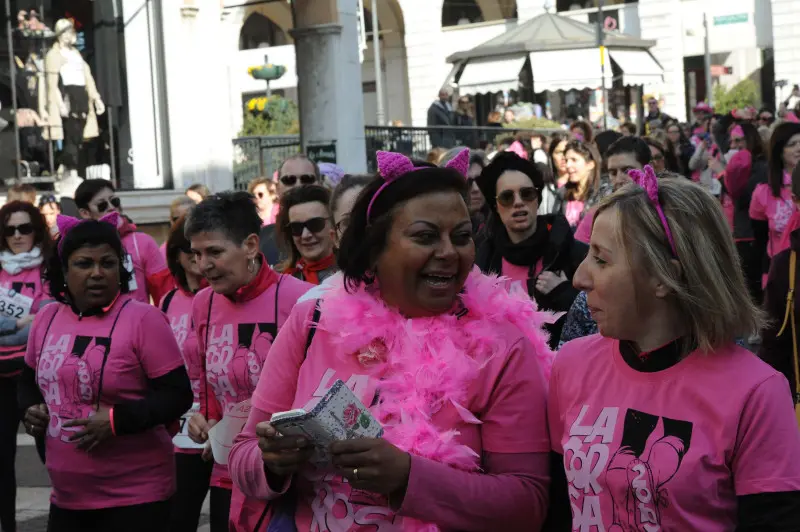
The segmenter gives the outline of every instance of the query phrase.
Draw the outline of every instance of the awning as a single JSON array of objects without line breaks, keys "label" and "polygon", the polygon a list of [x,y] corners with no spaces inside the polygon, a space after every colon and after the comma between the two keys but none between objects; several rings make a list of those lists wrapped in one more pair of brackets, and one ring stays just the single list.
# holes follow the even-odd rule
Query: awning
[{"label": "awning", "polygon": [[520,72],[526,59],[526,54],[516,55],[497,58],[475,59],[469,61],[465,67],[458,82],[459,95],[467,95],[481,93],[493,93],[501,91],[518,89]]},{"label": "awning", "polygon": [[[600,52],[598,48],[587,48],[583,49],[563,50],[530,53],[533,75],[534,92],[580,89],[587,88],[597,88],[601,86],[602,73]],[[606,65],[605,74],[605,86],[610,89],[612,81],[612,71],[608,58],[608,50],[604,50]]]},{"label": "awning", "polygon": [[659,84],[663,82],[663,70],[654,59],[649,52],[642,50],[610,50],[611,57],[617,64],[623,72],[623,84],[627,86]]}]

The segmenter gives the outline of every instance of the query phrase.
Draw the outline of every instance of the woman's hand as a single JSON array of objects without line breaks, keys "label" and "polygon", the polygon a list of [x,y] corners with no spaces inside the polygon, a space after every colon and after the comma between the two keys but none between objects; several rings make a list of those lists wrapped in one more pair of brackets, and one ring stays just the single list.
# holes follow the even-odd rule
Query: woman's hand
[{"label": "woman's hand", "polygon": [[110,407],[102,407],[92,416],[88,418],[67,421],[62,425],[65,427],[85,427],[69,437],[70,442],[79,440],[77,448],[83,450],[90,452],[101,442],[109,438],[113,435],[109,413]]},{"label": "woman's hand", "polygon": [[568,280],[566,276],[563,272],[556,273],[549,271],[543,271],[537,278],[535,288],[542,294],[546,295],[553,291],[559,285]]},{"label": "woman's hand", "polygon": [[195,443],[201,444],[208,441],[208,433],[212,427],[216,424],[216,420],[207,421],[203,414],[198,412],[192,415],[189,422],[189,426],[188,430],[189,436]]},{"label": "woman's hand", "polygon": [[708,163],[708,167],[716,174],[722,173],[725,169],[725,165],[718,159],[714,158],[710,158]]},{"label": "woman's hand", "polygon": [[269,471],[279,476],[289,476],[298,471],[308,460],[312,456],[313,449],[305,438],[287,437],[281,436],[269,422],[263,422],[256,425],[256,434],[258,438],[258,445],[262,453],[262,458]]},{"label": "woman's hand", "polygon": [[50,421],[49,411],[45,403],[34,405],[27,409],[24,418],[24,425],[28,434],[35,437],[40,437],[44,436]]},{"label": "woman's hand", "polygon": [[389,496],[397,496],[399,500],[393,500],[392,505],[397,507],[401,504],[408,482],[411,458],[409,454],[399,449],[384,439],[366,438],[334,442],[330,449],[333,456],[333,463],[337,468],[339,474],[347,479],[356,488]]},{"label": "woman's hand", "polygon": [[29,315],[22,318],[16,320],[16,326],[17,330],[20,330],[24,328],[28,325],[33,321],[35,316],[33,315]]}]

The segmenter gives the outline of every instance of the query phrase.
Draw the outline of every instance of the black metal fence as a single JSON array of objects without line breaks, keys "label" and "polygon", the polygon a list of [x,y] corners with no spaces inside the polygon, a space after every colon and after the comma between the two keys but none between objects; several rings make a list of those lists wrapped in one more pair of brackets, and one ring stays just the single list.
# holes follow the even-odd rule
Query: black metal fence
[{"label": "black metal fence", "polygon": [[[425,160],[429,151],[434,147],[449,148],[460,146],[468,147],[472,149],[483,149],[512,141],[516,138],[528,138],[535,134],[549,135],[555,129],[515,129],[495,127],[391,127],[365,126],[366,155],[369,173],[376,171],[375,155],[378,150],[399,152],[417,160]],[[299,135],[286,135],[282,136],[242,137],[234,139],[234,182],[236,190],[244,190],[250,180],[260,176],[272,176],[283,160],[301,151]]]},{"label": "black metal fence", "polygon": [[234,162],[233,166],[234,186],[236,190],[246,190],[248,182],[257,177],[264,176],[272,176],[278,169],[282,161],[294,154],[299,153],[301,148],[299,135],[284,135],[282,136],[243,137],[233,139],[234,151]]}]

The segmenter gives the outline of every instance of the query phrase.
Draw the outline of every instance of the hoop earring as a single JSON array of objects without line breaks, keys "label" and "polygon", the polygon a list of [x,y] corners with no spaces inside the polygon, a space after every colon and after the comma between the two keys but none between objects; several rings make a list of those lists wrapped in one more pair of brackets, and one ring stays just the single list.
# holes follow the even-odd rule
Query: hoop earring
[{"label": "hoop earring", "polygon": [[248,264],[248,270],[250,273],[254,273],[256,268],[256,263],[255,258],[251,258]]}]

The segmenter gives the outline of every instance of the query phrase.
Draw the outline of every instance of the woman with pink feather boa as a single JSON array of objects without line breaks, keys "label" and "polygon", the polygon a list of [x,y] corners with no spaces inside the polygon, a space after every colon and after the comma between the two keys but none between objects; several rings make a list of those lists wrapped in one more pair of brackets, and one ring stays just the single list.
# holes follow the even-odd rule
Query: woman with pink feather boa
[{"label": "woman with pink feather boa", "polygon": [[[540,327],[552,317],[538,311],[526,294],[510,294],[496,277],[485,276],[473,267],[475,252],[468,209],[465,203],[468,149],[442,168],[419,165],[399,154],[378,152],[379,174],[359,195],[340,246],[339,264],[345,280],[332,287],[319,299],[298,303],[270,349],[253,399],[249,420],[230,453],[229,468],[235,486],[232,531],[336,531],[540,530],[548,509],[549,439],[546,418],[546,383],[553,355]],[[268,423],[273,413],[313,405],[338,378],[346,383],[384,427],[384,438],[341,441],[330,446],[334,464],[324,471],[308,464],[310,442],[282,436]]]}]

